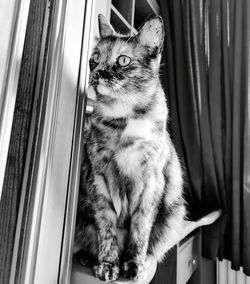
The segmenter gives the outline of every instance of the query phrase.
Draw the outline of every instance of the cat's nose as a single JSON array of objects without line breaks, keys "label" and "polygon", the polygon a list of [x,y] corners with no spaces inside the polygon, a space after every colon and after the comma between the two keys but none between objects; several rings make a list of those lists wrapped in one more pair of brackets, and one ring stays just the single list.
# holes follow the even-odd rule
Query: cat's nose
[{"label": "cat's nose", "polygon": [[99,78],[106,79],[110,80],[111,78],[111,73],[109,71],[105,70],[99,70],[97,71],[99,75]]},{"label": "cat's nose", "polygon": [[111,77],[111,73],[105,70],[104,70],[98,69],[100,70],[96,70],[93,74],[92,72],[91,80],[91,84],[94,85],[99,83],[99,79],[105,79],[109,80],[113,77]]},{"label": "cat's nose", "polygon": [[105,76],[105,71],[103,70],[98,70],[99,79],[100,78],[104,78]]}]

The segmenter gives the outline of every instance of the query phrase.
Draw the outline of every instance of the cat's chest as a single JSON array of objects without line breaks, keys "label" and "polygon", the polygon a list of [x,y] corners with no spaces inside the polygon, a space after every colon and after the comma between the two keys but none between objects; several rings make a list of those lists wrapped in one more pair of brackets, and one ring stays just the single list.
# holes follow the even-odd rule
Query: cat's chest
[{"label": "cat's chest", "polygon": [[105,171],[106,165],[108,162],[116,163],[120,171],[126,175],[130,173],[130,172],[135,173],[135,169],[139,173],[141,169],[141,165],[145,160],[151,151],[149,148],[155,143],[156,139],[154,130],[154,122],[148,119],[114,119],[110,120],[101,120],[97,126],[93,128],[93,154],[96,167],[102,171]]},{"label": "cat's chest", "polygon": [[127,138],[136,139],[142,139],[146,141],[151,140],[153,135],[152,130],[154,124],[151,120],[147,119],[129,119],[126,126],[120,137],[120,138],[119,142],[121,146]]},{"label": "cat's chest", "polygon": [[155,145],[156,138],[152,130],[153,128],[153,124],[150,120],[144,119],[145,120],[133,120],[129,121],[127,126],[124,130],[119,140],[119,144],[116,151],[115,158],[117,164],[119,168],[124,174],[135,178],[142,173],[145,161],[147,161],[149,157],[153,152],[151,151]]},{"label": "cat's chest", "polygon": [[[99,125],[101,130],[96,131],[94,127],[94,135],[96,140],[96,144],[100,153],[103,148],[103,150],[107,149],[112,150],[113,153],[116,153],[120,151],[125,147],[132,146],[137,140],[144,141],[149,141],[155,138],[153,133],[154,123],[148,119],[127,119],[129,120],[121,119],[113,119],[111,120],[105,120],[101,121],[98,125]],[[128,144],[128,140],[131,142]]]}]

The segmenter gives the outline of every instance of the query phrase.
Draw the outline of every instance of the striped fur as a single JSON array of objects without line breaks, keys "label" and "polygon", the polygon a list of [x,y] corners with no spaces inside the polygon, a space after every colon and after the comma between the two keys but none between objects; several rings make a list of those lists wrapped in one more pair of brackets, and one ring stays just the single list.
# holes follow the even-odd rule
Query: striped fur
[{"label": "striped fur", "polygon": [[[182,174],[180,164],[175,150],[166,129],[168,111],[165,100],[165,96],[159,78],[159,71],[160,59],[164,34],[161,17],[149,19],[143,26],[137,36],[129,37],[116,34],[104,17],[99,16],[100,38],[90,60],[91,75],[90,80],[91,89],[95,91],[96,97],[96,102],[90,128],[85,134],[84,154],[82,168],[75,241],[75,251],[79,251],[82,256],[89,258],[94,262],[94,270],[97,277],[104,281],[115,280],[119,274],[131,279],[138,279],[144,276],[146,258],[152,256],[161,260],[169,246],[180,232],[185,215],[185,208],[182,193]],[[129,57],[131,61],[127,66],[119,66],[119,59],[120,55]]]}]

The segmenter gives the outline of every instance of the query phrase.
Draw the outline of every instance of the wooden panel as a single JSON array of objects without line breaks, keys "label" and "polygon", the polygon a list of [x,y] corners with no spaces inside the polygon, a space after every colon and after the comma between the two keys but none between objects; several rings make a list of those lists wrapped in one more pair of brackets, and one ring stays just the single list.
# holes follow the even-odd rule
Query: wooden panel
[{"label": "wooden panel", "polygon": [[178,256],[179,260],[178,264],[178,271],[179,279],[178,284],[185,284],[189,279],[197,267],[199,262],[199,235],[195,235],[190,238],[185,242],[184,242],[180,248],[179,254]]},{"label": "wooden panel", "polygon": [[31,116],[34,92],[35,83],[38,63],[42,32],[44,12],[46,1],[36,0],[32,0],[31,3],[25,39],[24,49],[18,86],[16,103],[9,148],[3,188],[0,204],[0,283],[8,283],[9,279],[14,242],[16,225],[23,177],[23,173],[26,156],[27,146]]}]

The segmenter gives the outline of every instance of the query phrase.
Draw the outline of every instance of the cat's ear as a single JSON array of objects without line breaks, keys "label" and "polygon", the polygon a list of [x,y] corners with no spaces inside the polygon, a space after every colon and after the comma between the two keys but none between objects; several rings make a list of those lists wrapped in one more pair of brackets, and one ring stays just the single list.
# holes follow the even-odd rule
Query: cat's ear
[{"label": "cat's ear", "polygon": [[153,57],[154,54],[155,58],[158,54],[160,54],[163,48],[164,34],[164,29],[162,17],[158,16],[157,17],[153,17],[146,21],[140,29],[137,36],[140,44],[146,47]]},{"label": "cat's ear", "polygon": [[99,31],[100,37],[102,38],[110,36],[114,34],[114,30],[110,23],[107,20],[102,14],[100,14],[98,15]]}]

